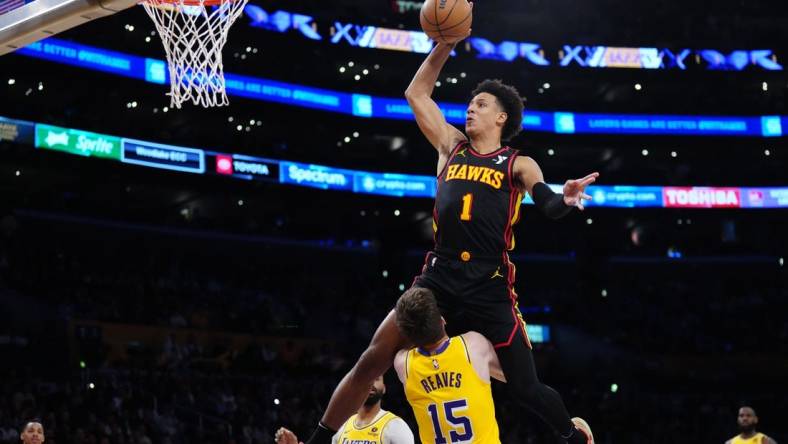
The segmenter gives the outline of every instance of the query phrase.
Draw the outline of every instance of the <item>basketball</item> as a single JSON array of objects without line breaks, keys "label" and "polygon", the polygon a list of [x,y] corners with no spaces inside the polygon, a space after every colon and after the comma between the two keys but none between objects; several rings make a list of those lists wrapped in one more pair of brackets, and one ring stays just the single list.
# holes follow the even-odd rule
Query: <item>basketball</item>
[{"label": "basketball", "polygon": [[437,42],[448,43],[453,43],[465,37],[471,27],[472,21],[472,10],[471,6],[467,0],[426,0],[421,8],[420,17],[420,23],[423,30],[431,39]]}]

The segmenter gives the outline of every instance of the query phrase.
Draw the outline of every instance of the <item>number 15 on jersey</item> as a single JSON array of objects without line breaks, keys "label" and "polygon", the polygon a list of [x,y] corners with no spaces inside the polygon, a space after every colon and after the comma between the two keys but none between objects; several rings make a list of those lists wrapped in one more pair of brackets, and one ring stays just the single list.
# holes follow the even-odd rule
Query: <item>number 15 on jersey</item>
[{"label": "number 15 on jersey", "polygon": [[[431,417],[434,430],[435,440],[435,444],[470,444],[473,439],[473,432],[471,423],[469,418],[460,414],[462,411],[467,409],[467,401],[464,399],[460,400],[449,401],[439,404],[430,404],[427,409]],[[450,441],[447,441],[442,428],[443,424],[449,425],[447,426]]]}]

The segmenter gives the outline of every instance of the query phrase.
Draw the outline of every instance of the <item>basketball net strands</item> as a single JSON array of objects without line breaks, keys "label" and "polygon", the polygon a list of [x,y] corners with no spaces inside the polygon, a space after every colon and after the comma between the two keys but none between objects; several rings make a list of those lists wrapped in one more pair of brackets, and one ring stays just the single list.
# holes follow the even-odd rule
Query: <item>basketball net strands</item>
[{"label": "basketball net strands", "polygon": [[188,101],[204,107],[214,107],[228,105],[222,59],[222,50],[227,40],[229,29],[242,12],[248,0],[145,0],[142,4],[146,11],[153,21],[162,41],[166,55],[171,88],[169,94],[172,107],[180,108],[183,103]]}]

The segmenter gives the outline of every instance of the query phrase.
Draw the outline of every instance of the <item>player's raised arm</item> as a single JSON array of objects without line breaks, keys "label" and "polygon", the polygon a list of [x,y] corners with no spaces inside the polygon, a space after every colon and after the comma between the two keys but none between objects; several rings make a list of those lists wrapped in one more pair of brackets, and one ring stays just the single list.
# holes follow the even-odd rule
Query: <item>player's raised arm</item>
[{"label": "player's raised arm", "polygon": [[441,157],[447,157],[452,148],[459,142],[465,139],[464,133],[448,123],[435,101],[431,97],[432,93],[441,70],[448,58],[456,42],[452,44],[441,43],[437,44],[420,67],[405,92],[405,96],[414,113],[416,121],[421,131],[438,152]]}]

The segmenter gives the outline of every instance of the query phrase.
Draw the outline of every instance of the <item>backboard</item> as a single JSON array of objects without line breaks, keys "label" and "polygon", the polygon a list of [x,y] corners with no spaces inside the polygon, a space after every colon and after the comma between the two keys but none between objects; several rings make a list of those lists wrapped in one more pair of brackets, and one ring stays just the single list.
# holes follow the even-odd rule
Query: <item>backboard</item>
[{"label": "backboard", "polygon": [[29,44],[98,18],[110,15],[133,6],[137,4],[138,0],[0,0],[0,55],[6,54]]}]

